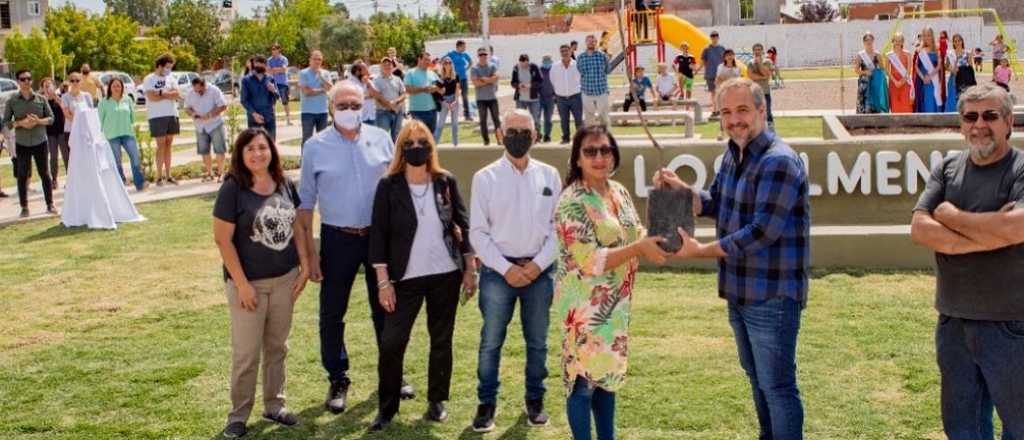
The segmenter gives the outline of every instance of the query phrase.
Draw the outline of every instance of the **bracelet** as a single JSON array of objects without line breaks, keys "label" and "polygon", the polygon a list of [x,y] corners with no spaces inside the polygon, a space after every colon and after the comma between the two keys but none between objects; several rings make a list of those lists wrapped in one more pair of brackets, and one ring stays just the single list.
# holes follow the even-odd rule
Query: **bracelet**
[{"label": "bracelet", "polygon": [[389,280],[383,280],[379,282],[377,287],[380,288],[382,288],[386,286],[391,284],[391,281]]}]

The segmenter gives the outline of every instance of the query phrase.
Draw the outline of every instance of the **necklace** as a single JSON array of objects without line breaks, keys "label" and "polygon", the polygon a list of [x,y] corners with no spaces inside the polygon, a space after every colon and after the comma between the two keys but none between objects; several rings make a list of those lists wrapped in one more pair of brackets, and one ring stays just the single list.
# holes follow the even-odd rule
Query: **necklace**
[{"label": "necklace", "polygon": [[411,189],[411,193],[413,197],[415,206],[420,217],[425,215],[424,211],[426,203],[426,196],[430,189],[430,184],[425,184],[422,193],[418,194]]}]

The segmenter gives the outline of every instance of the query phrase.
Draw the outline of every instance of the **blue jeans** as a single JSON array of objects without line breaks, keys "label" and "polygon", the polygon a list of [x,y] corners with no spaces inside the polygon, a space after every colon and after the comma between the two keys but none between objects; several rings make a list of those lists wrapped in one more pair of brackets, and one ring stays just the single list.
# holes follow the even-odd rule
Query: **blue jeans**
[{"label": "blue jeans", "polygon": [[500,384],[499,375],[501,352],[517,300],[519,301],[522,330],[526,346],[525,401],[543,400],[546,390],[543,382],[548,374],[546,364],[549,315],[553,294],[553,278],[552,267],[548,268],[530,285],[516,289],[508,285],[503,275],[485,266],[480,270],[479,289],[479,306],[483,319],[478,359],[478,399],[481,404],[496,404],[498,391]]},{"label": "blue jeans", "polygon": [[437,125],[437,110],[430,110],[428,111],[411,111],[409,112],[413,119],[419,120],[424,123],[427,127],[430,133],[434,133]]},{"label": "blue jeans", "polygon": [[348,380],[349,359],[344,340],[345,326],[344,319],[353,285],[360,266],[364,269],[366,287],[377,344],[379,349],[385,318],[385,313],[378,300],[378,291],[376,273],[369,263],[368,256],[369,240],[367,236],[360,236],[340,231],[326,225],[321,226],[321,269],[324,277],[321,283],[320,298],[319,321],[322,363],[331,381]]},{"label": "blue jeans", "polygon": [[540,102],[543,118],[543,130],[541,134],[543,140],[548,141],[550,140],[551,133],[553,124],[552,121],[553,112],[555,107],[555,97],[545,98],[541,97]]},{"label": "blue jeans", "polygon": [[566,407],[567,417],[574,440],[591,440],[591,414],[592,412],[598,440],[614,440],[615,436],[614,424],[615,412],[615,394],[596,387],[591,387],[585,378],[577,377],[573,390],[567,399]]},{"label": "blue jeans", "polygon": [[468,78],[464,77],[460,77],[459,82],[461,90],[461,95],[465,119],[470,119],[470,112],[468,95],[469,87]]},{"label": "blue jeans", "polygon": [[562,142],[565,143],[569,142],[571,137],[570,125],[570,116],[574,119],[576,130],[580,130],[583,126],[582,105],[582,98],[581,94],[577,94],[567,97],[556,96],[555,98],[560,118],[560,122],[562,133]]},{"label": "blue jeans", "polygon": [[264,118],[264,124],[257,124],[251,113],[247,115],[247,124],[248,128],[264,128],[270,135],[272,139],[276,141],[276,121],[273,109],[259,112]]},{"label": "blue jeans", "polygon": [[320,131],[326,128],[328,124],[328,113],[301,113],[300,118],[302,126],[302,143],[300,147],[304,145],[307,140]]},{"label": "blue jeans", "polygon": [[126,180],[122,164],[121,148],[123,147],[128,154],[133,178],[133,182],[137,190],[143,190],[145,182],[145,176],[141,168],[140,155],[135,136],[125,135],[117,137],[108,140],[112,149],[117,170],[122,180]]},{"label": "blue jeans", "polygon": [[527,109],[534,119],[534,125],[535,133],[540,134],[541,130],[542,115],[541,112],[541,104],[539,100],[533,101],[516,101],[515,105],[517,109]]},{"label": "blue jeans", "polygon": [[937,360],[941,376],[941,406],[944,430],[949,440],[989,440],[993,439],[992,406],[996,409],[1003,423],[1003,440],[1024,438],[1024,379],[1024,321],[976,321],[940,315],[936,331],[936,344]]},{"label": "blue jeans", "polygon": [[728,304],[729,320],[735,335],[740,362],[750,381],[760,428],[760,440],[787,440],[802,439],[802,432],[804,413],[797,385],[796,370],[796,349],[803,304],[788,298],[776,298],[753,304],[741,305],[733,303]]},{"label": "blue jeans", "polygon": [[448,106],[455,101],[455,95],[451,95],[449,96],[445,96],[438,117],[437,125],[434,132],[435,142],[439,143],[446,124],[446,119],[450,119],[452,136],[452,144],[458,146],[458,131],[459,111],[458,107],[449,110]]},{"label": "blue jeans", "polygon": [[375,125],[380,128],[389,133],[393,142],[396,140],[401,129],[403,121],[403,115],[392,111],[382,110],[384,111],[378,110],[376,116]]}]

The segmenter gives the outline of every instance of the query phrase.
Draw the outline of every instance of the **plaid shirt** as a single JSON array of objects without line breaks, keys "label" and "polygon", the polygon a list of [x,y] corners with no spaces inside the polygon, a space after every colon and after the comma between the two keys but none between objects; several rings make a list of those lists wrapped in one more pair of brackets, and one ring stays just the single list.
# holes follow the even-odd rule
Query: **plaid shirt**
[{"label": "plaid shirt", "polygon": [[595,51],[592,54],[585,52],[577,56],[576,62],[580,75],[581,90],[583,95],[594,96],[605,95],[609,93],[607,79],[607,68],[609,60],[606,54],[600,51]]},{"label": "plaid shirt", "polygon": [[810,211],[808,199],[808,183],[803,160],[786,144],[766,129],[748,144],[741,162],[737,163],[741,150],[731,140],[719,170],[709,190],[700,193],[703,205],[702,216],[715,218],[719,243],[727,256],[718,259],[719,273],[719,296],[733,303],[744,305],[779,297],[790,298],[803,303],[807,299],[810,252]]}]

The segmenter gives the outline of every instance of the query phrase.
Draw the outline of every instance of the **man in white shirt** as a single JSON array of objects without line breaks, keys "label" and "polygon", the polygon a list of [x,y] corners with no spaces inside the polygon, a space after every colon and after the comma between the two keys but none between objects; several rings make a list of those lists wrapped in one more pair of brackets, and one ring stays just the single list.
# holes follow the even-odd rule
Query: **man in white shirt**
[{"label": "man in white shirt", "polygon": [[219,183],[224,173],[224,162],[226,151],[226,146],[224,122],[222,115],[227,108],[227,104],[222,92],[216,85],[206,83],[202,77],[197,77],[192,80],[192,93],[187,94],[184,102],[185,110],[193,119],[196,130],[197,152],[203,158],[205,173],[203,177],[203,182],[212,181],[214,177],[212,166],[211,147],[216,156],[217,166],[216,179]]},{"label": "man in white shirt", "polygon": [[156,60],[154,72],[146,76],[143,83],[143,90],[145,94],[148,120],[151,136],[156,142],[155,164],[156,170],[156,186],[162,186],[165,180],[170,183],[177,184],[176,180],[170,175],[172,145],[174,136],[180,133],[180,127],[176,102],[180,97],[177,80],[171,73],[175,64],[174,56],[167,53],[162,55]]},{"label": "man in white shirt", "polygon": [[525,408],[527,423],[532,426],[544,426],[549,421],[542,402],[546,390],[543,383],[548,373],[545,363],[547,352],[547,337],[553,292],[553,270],[556,252],[553,218],[561,188],[559,172],[551,166],[530,158],[528,151],[537,138],[532,117],[529,112],[520,109],[508,114],[504,119],[505,134],[503,141],[506,151],[502,157],[476,173],[473,178],[469,239],[483,263],[480,273],[479,306],[484,320],[479,351],[478,374],[478,392],[479,406],[472,427],[475,432],[488,432],[494,429],[494,420],[499,384],[500,357],[508,326],[518,300],[526,345]]},{"label": "man in white shirt", "polygon": [[555,93],[555,99],[559,113],[562,135],[561,144],[568,144],[571,136],[569,124],[570,113],[575,122],[575,126],[578,131],[583,125],[582,114],[583,106],[580,82],[580,74],[572,57],[572,53],[569,45],[561,45],[560,50],[561,60],[553,65],[550,72],[550,77]]}]

